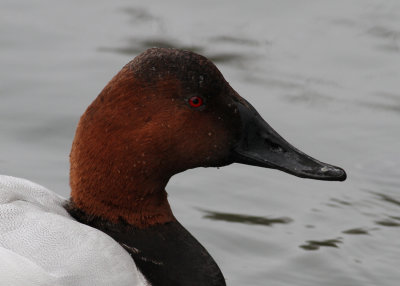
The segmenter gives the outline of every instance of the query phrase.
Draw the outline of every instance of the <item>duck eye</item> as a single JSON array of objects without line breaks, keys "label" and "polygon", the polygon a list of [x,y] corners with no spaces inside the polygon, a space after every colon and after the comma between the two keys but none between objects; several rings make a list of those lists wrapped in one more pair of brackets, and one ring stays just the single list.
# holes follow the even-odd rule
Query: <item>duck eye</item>
[{"label": "duck eye", "polygon": [[192,107],[197,108],[203,105],[203,103],[204,103],[202,98],[198,96],[194,96],[189,99],[189,105]]}]

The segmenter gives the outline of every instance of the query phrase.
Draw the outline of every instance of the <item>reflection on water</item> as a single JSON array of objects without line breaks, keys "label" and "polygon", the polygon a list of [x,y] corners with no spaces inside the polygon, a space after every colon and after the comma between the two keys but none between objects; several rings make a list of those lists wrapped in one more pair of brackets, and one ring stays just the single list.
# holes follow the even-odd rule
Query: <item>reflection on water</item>
[{"label": "reflection on water", "polygon": [[[224,35],[219,35],[221,36],[216,36],[211,38],[210,41],[214,41],[223,43],[232,44],[236,44],[248,46],[259,46],[260,44],[260,42],[259,41],[247,38],[241,38],[232,36]],[[270,43],[267,40],[266,44]]]},{"label": "reflection on water", "polygon": [[306,89],[304,91],[293,93],[295,94],[290,94],[286,95],[287,100],[291,102],[292,103],[297,103],[316,104],[320,105],[329,104],[329,101],[331,101],[335,99],[327,95],[322,94],[314,90]]},{"label": "reflection on water", "polygon": [[202,47],[190,45],[185,45],[181,44],[177,41],[173,41],[169,39],[157,38],[152,39],[150,38],[139,39],[138,37],[134,39],[130,39],[127,44],[122,47],[103,47],[99,48],[99,51],[105,51],[112,52],[129,55],[130,56],[134,56],[140,53],[149,48],[155,47],[170,48],[176,48],[193,51],[194,52],[200,53],[204,50]]},{"label": "reflection on water", "polygon": [[343,233],[348,234],[360,235],[361,234],[369,234],[367,230],[362,228],[355,228],[351,229],[343,231]]},{"label": "reflection on water", "polygon": [[388,103],[370,102],[361,101],[360,104],[366,107],[368,107],[374,109],[382,109],[380,110],[395,112],[400,114],[400,104],[396,103],[392,104]]},{"label": "reflection on water", "polygon": [[394,30],[386,26],[374,26],[368,30],[368,34],[369,34],[381,40],[382,43],[378,44],[376,48],[380,49],[385,52],[390,52],[399,53],[400,51],[399,40],[400,42],[400,30]]},{"label": "reflection on water", "polygon": [[[125,7],[121,10],[130,17],[129,21],[133,24],[141,26],[147,26],[151,24],[157,27],[158,35],[152,37],[148,35],[144,37],[140,36],[129,37],[124,40],[125,44],[121,46],[105,46],[98,48],[99,51],[108,52],[112,52],[125,55],[134,56],[149,48],[155,47],[170,48],[175,48],[187,50],[202,54],[206,56],[215,63],[226,64],[243,65],[244,62],[254,58],[252,54],[245,54],[242,50],[243,46],[250,47],[257,47],[261,45],[267,45],[271,43],[268,41],[261,42],[255,39],[235,36],[224,34],[206,37],[203,41],[198,41],[199,44],[185,44],[182,37],[166,37],[166,25],[163,18],[150,13],[148,9],[135,7]],[[228,51],[225,49],[217,49],[218,46],[237,46],[241,49],[237,51]]]},{"label": "reflection on water", "polygon": [[292,219],[287,217],[271,218],[264,217],[258,216],[253,216],[241,214],[228,213],[218,212],[206,210],[200,210],[205,214],[203,217],[208,219],[239,223],[254,225],[260,225],[271,226],[275,224],[287,224],[293,221]]},{"label": "reflection on water", "polygon": [[336,203],[338,203],[345,206],[350,206],[353,204],[349,202],[342,199],[335,198],[331,198],[331,202],[332,201]]},{"label": "reflection on water", "polygon": [[239,53],[230,53],[224,52],[226,53],[219,53],[209,54],[208,57],[211,60],[216,63],[233,63],[237,64],[246,60],[247,59],[249,58],[244,55]]},{"label": "reflection on water", "polygon": [[379,193],[375,193],[375,195],[379,197],[382,201],[388,202],[395,205],[400,206],[400,201],[386,194]]},{"label": "reflection on water", "polygon": [[121,47],[102,47],[98,49],[99,51],[110,52],[134,56],[149,48],[157,47],[166,48],[175,48],[192,51],[198,53],[202,54],[206,56],[211,60],[216,63],[221,64],[225,64],[229,63],[236,64],[241,63],[246,60],[250,59],[250,56],[237,52],[208,52],[205,47],[194,45],[187,45],[179,43],[179,41],[160,38],[153,38],[155,39],[147,38],[142,39],[138,38],[127,40],[127,44]]},{"label": "reflection on water", "polygon": [[342,242],[340,238],[336,239],[331,239],[316,241],[318,240],[312,240],[306,241],[307,244],[300,245],[299,247],[304,249],[307,250],[317,250],[321,247],[333,247],[338,248],[338,244]]},{"label": "reflection on water", "polygon": [[352,203],[349,202],[343,199],[333,198],[331,198],[325,205],[332,207],[338,208],[342,208],[352,206]]},{"label": "reflection on water", "polygon": [[375,221],[377,222],[375,223],[382,226],[393,227],[399,227],[400,225],[400,223],[393,220],[386,219],[386,220]]}]

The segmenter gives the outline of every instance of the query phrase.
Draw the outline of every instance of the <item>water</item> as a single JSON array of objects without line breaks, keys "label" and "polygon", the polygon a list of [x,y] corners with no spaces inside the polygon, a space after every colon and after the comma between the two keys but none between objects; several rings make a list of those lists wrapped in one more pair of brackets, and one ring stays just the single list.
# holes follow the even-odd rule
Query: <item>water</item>
[{"label": "water", "polygon": [[207,248],[219,264],[229,285],[353,285],[398,285],[400,256],[400,82],[400,3],[394,0],[312,1],[218,1],[152,1],[146,4],[142,1],[23,1],[3,0],[0,4],[0,173],[27,178],[44,185],[68,197],[68,155],[75,127],[81,114],[113,75],[128,61],[146,48],[154,46],[169,46],[194,50],[214,60],[232,86],[255,106],[267,121],[292,144],[319,159],[345,168],[349,179],[344,183],[303,180],[277,171],[235,164],[221,169],[195,169],[173,177],[167,188],[173,210],[178,218]]}]

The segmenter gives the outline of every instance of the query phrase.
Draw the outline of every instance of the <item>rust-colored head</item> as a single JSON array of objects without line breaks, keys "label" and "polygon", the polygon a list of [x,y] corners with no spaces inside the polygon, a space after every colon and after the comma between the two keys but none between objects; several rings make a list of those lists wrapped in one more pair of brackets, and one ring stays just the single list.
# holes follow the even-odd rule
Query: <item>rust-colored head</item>
[{"label": "rust-colored head", "polygon": [[70,184],[72,189],[71,198],[76,206],[90,215],[98,216],[113,222],[121,219],[132,225],[143,227],[159,223],[164,223],[174,219],[168,204],[166,193],[164,189],[171,176],[187,169],[203,166],[221,166],[232,163],[231,150],[238,141],[239,135],[240,117],[235,103],[241,99],[225,80],[214,64],[204,57],[188,51],[155,48],[148,50],[126,65],[108,84],[81,117],[72,147],[71,156]]},{"label": "rust-colored head", "polygon": [[269,168],[275,168],[299,177],[321,180],[342,181],[346,179],[346,172],[338,167],[318,161],[292,146],[267,124],[252,106],[230,87],[214,64],[204,57],[191,52],[172,49],[155,49],[148,50],[126,65],[109,83],[81,117],[71,151],[71,164],[70,181],[72,190],[71,197],[73,205],[87,214],[103,218],[112,222],[121,220],[138,227],[145,227],[174,220],[164,189],[170,177],[187,169],[203,166],[221,166],[236,162]]}]

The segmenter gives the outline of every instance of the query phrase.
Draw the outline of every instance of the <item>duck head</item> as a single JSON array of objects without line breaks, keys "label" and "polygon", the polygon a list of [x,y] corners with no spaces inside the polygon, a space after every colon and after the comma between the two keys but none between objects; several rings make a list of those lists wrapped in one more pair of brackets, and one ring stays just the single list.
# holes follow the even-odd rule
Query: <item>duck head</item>
[{"label": "duck head", "polygon": [[138,227],[145,227],[174,220],[167,199],[165,187],[172,175],[191,168],[224,166],[235,162],[280,170],[299,177],[323,180],[342,181],[347,177],[343,169],[319,161],[301,152],[287,142],[267,124],[252,106],[232,89],[215,65],[206,58],[192,52],[172,49],[153,48],[146,51],[127,64],[108,84],[81,117],[76,133],[70,157],[71,163],[70,175],[71,199],[76,206],[90,215],[97,216],[113,222],[121,220]]}]

